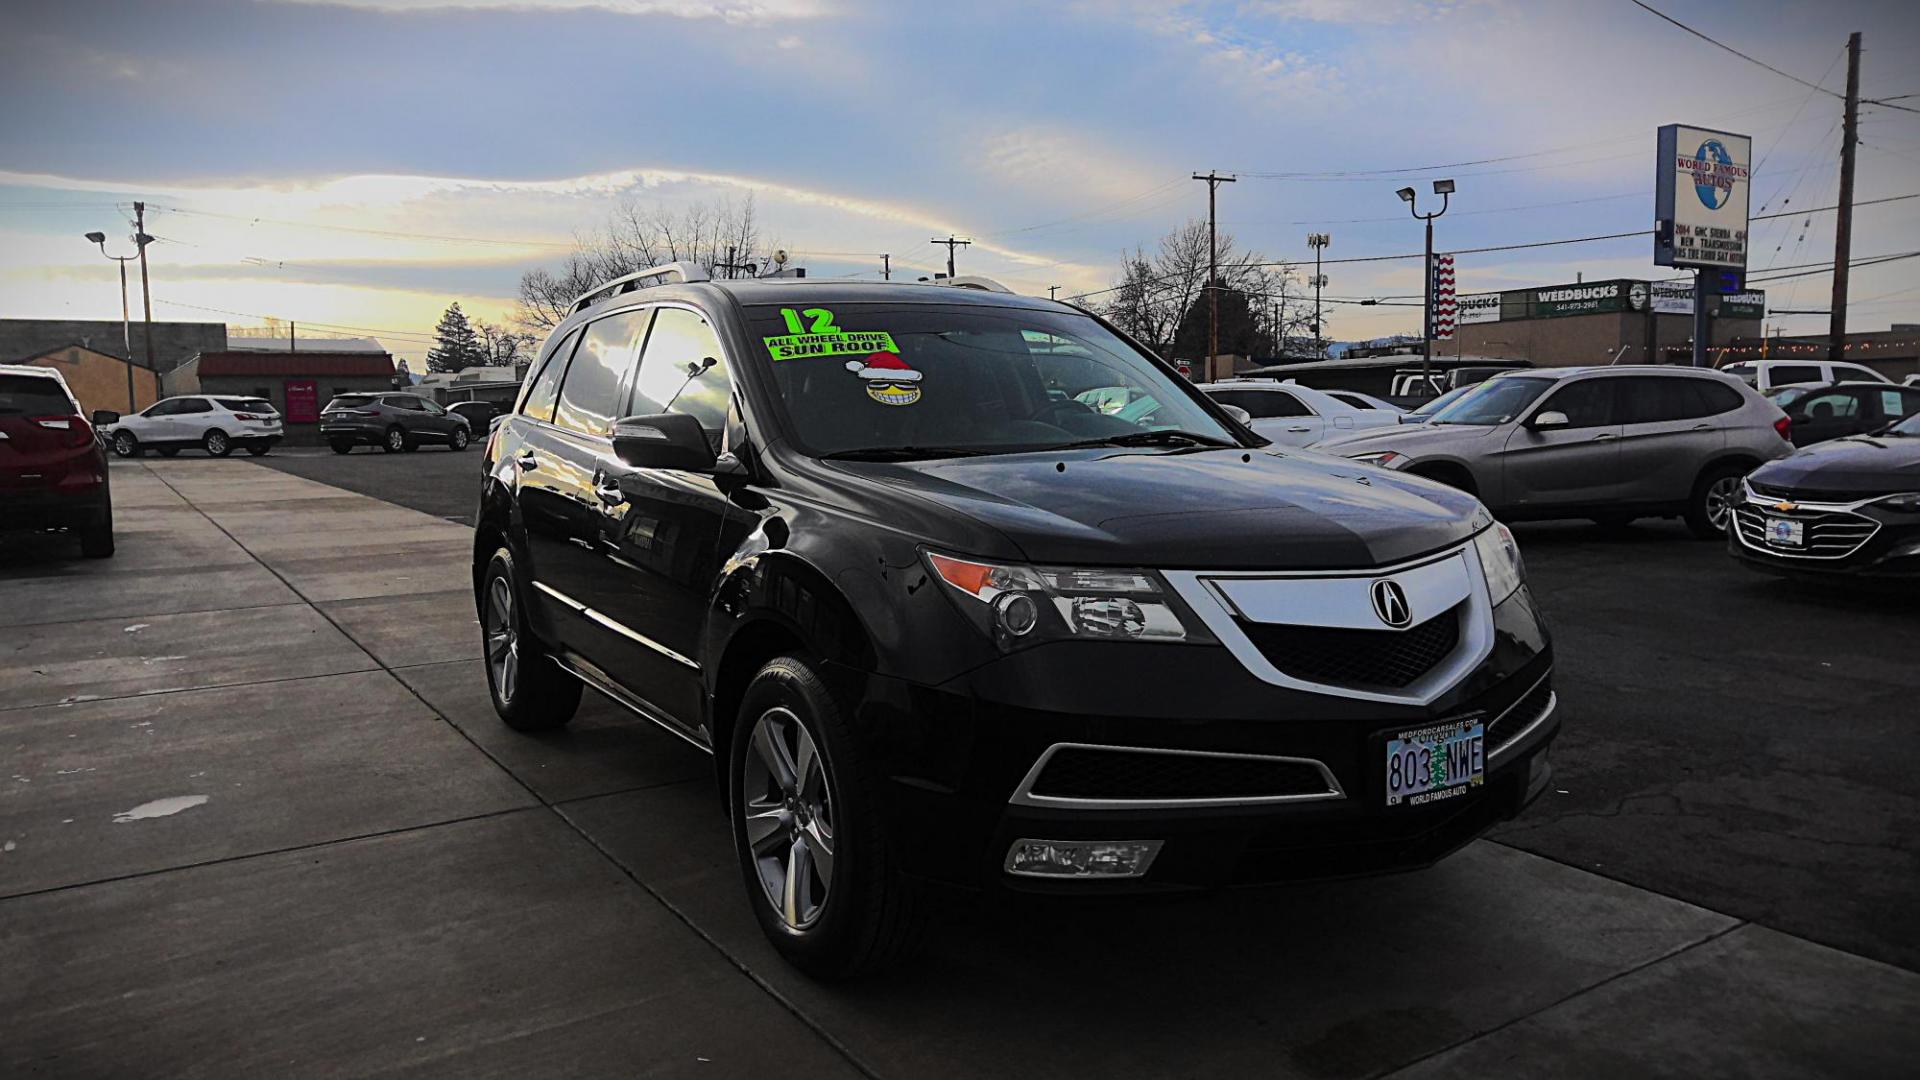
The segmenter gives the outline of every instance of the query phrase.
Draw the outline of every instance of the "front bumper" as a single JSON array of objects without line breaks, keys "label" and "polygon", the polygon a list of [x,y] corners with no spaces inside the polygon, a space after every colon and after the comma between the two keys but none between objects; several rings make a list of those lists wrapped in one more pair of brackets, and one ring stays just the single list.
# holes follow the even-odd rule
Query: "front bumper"
[{"label": "front bumper", "polygon": [[[1187,889],[1380,873],[1426,866],[1522,810],[1548,783],[1547,751],[1561,722],[1551,693],[1551,648],[1525,588],[1495,609],[1495,644],[1489,656],[1450,691],[1422,707],[1278,688],[1251,675],[1226,649],[1217,646],[1060,643],[1014,653],[943,686],[928,688],[868,675],[856,718],[889,775],[888,818],[904,867],[917,875],[989,890],[1080,895]],[[1338,791],[1303,800],[1158,801],[1149,806],[1075,804],[1027,797],[1036,762],[1062,743],[1300,759],[1318,764]],[[1488,723],[1486,779],[1460,796],[1417,806],[1385,806],[1384,741],[1392,731],[1470,716]],[[1007,850],[1020,839],[1059,841],[1162,841],[1161,849],[1144,877],[1112,880],[1019,878],[1003,872]]]}]

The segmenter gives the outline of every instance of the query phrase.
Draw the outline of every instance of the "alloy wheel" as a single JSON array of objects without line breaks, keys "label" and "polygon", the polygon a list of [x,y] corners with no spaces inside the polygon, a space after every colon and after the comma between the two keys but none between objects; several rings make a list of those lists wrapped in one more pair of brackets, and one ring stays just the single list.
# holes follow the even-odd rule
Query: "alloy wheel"
[{"label": "alloy wheel", "polygon": [[1714,480],[1705,493],[1705,510],[1709,521],[1716,530],[1724,530],[1741,484],[1741,478],[1736,476],[1725,476]]},{"label": "alloy wheel", "polygon": [[813,925],[822,915],[831,892],[835,861],[834,809],[825,764],[813,737],[794,712],[784,707],[773,707],[758,717],[751,732],[740,788],[746,839],[765,897],[790,930],[801,931]]},{"label": "alloy wheel", "polygon": [[126,432],[120,432],[114,438],[114,450],[117,455],[125,457],[132,456],[135,446],[135,441],[132,435]]},{"label": "alloy wheel", "polygon": [[209,453],[217,456],[224,455],[228,449],[228,438],[223,434],[218,432],[208,433],[206,440],[206,448]]},{"label": "alloy wheel", "polygon": [[488,587],[485,629],[486,657],[496,694],[503,704],[511,704],[517,686],[519,661],[517,632],[514,620],[512,591],[505,577],[494,577]]}]

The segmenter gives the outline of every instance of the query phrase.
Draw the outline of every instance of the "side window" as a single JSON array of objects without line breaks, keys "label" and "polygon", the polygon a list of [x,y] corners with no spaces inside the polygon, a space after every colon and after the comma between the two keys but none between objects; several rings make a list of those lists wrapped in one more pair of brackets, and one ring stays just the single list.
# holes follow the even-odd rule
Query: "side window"
[{"label": "side window", "polygon": [[1685,377],[1628,377],[1619,379],[1616,390],[1620,422],[1630,424],[1637,423],[1670,422],[1707,416],[1711,413],[1700,390],[1704,380]]},{"label": "side window", "polygon": [[437,403],[429,400],[423,400],[420,404],[423,409],[428,413],[435,416],[446,416],[447,410]]},{"label": "side window", "polygon": [[628,407],[629,416],[663,411],[693,415],[710,434],[723,430],[730,405],[732,383],[716,333],[701,316],[687,309],[667,307],[658,310]]},{"label": "side window", "polygon": [[170,399],[157,402],[139,415],[150,418],[158,418],[173,415],[177,404],[175,400]]},{"label": "side window", "polygon": [[1259,395],[1269,400],[1270,415],[1278,417],[1295,417],[1315,415],[1313,411],[1293,394],[1282,391],[1267,391]]},{"label": "side window", "polygon": [[[1254,420],[1265,417],[1255,399],[1263,396],[1253,392],[1238,390],[1216,390],[1207,394],[1221,404],[1233,406],[1245,410]],[[1114,411],[1104,409],[1100,411]]]},{"label": "side window", "polygon": [[551,421],[561,378],[582,333],[576,329],[552,349],[527,393],[520,411],[524,416],[543,421]]},{"label": "side window", "polygon": [[604,435],[611,430],[612,422],[620,413],[621,395],[634,364],[640,336],[644,333],[651,311],[644,309],[615,314],[588,324],[580,346],[563,379],[553,422],[564,428],[592,435]]},{"label": "side window", "polygon": [[1852,418],[1858,414],[1859,402],[1852,393],[1845,391],[1833,391],[1806,397],[1795,405],[1796,412],[1813,422]]},{"label": "side window", "polygon": [[1833,364],[1834,377],[1835,381],[1870,381],[1879,382],[1886,380],[1877,372],[1860,364]]},{"label": "side window", "polygon": [[1568,427],[1577,428],[1608,425],[1614,413],[1615,385],[1622,380],[1605,378],[1588,378],[1560,387],[1543,404],[1540,411],[1561,411],[1569,418]]},{"label": "side window", "polygon": [[1707,416],[1723,414],[1741,408],[1745,402],[1740,392],[1732,387],[1713,380],[1702,378],[1694,378],[1685,380],[1693,389],[1701,404],[1701,411],[1694,415]]},{"label": "side window", "polygon": [[206,400],[197,398],[185,398],[176,403],[176,414],[186,414],[209,413],[213,411],[212,407]]},{"label": "side window", "polygon": [[1900,389],[1877,391],[1880,400],[1881,410],[1887,421],[1901,420],[1920,411],[1920,390]]},{"label": "side window", "polygon": [[1788,365],[1784,364],[1773,367],[1770,374],[1770,384],[1776,386],[1827,381],[1818,365]]}]

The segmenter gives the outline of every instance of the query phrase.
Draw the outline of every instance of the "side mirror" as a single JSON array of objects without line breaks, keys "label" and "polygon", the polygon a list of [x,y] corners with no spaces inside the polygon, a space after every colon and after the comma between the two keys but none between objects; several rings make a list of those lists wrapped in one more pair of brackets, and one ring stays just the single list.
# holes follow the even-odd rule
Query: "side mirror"
[{"label": "side mirror", "polygon": [[102,409],[93,411],[90,418],[91,424],[96,428],[118,423],[121,418],[121,414],[115,411]]},{"label": "side mirror", "polygon": [[1222,403],[1223,410],[1238,423],[1243,426],[1250,426],[1252,418],[1249,412],[1240,407]]},{"label": "side mirror", "polygon": [[1570,423],[1569,417],[1563,412],[1550,410],[1542,412],[1534,416],[1528,425],[1536,430],[1565,427]]},{"label": "side mirror", "polygon": [[627,417],[616,421],[612,435],[613,448],[621,461],[634,468],[658,468],[694,471],[711,471],[716,465],[716,456],[698,419],[686,414],[653,414]]}]

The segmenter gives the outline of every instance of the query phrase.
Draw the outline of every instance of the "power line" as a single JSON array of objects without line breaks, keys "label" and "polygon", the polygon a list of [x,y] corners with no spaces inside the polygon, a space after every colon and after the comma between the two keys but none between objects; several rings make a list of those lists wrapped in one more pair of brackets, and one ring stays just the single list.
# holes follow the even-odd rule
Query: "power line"
[{"label": "power line", "polygon": [[[1837,98],[1845,99],[1845,95],[1825,88],[1782,70],[1719,41],[1661,12],[1641,0],[1629,0],[1635,5],[1672,25],[1705,42],[1782,77]],[[1861,98],[1861,103],[1879,105],[1911,112],[1920,112],[1909,107],[1889,104],[1890,98],[1876,99]],[[1903,98],[1913,95],[1898,95]]]},{"label": "power line", "polygon": [[[298,325],[333,330],[347,330],[363,333],[372,333],[430,343],[438,340],[434,335],[417,331],[407,331],[336,324],[302,319],[285,319]],[[155,301],[177,307],[254,319],[277,321],[287,317],[253,312],[240,311],[176,301],[161,297],[154,297]]]}]

